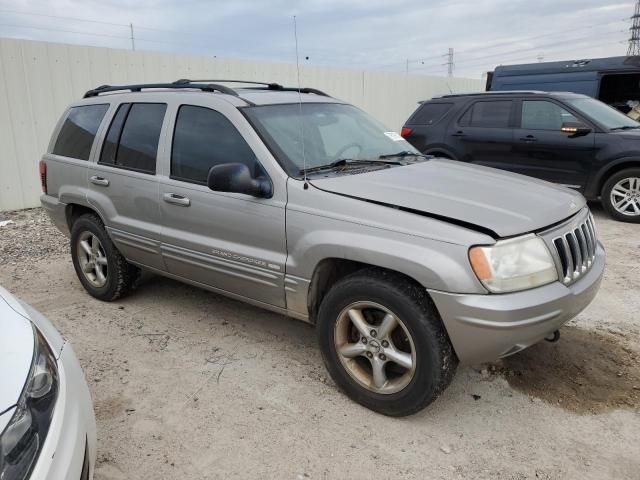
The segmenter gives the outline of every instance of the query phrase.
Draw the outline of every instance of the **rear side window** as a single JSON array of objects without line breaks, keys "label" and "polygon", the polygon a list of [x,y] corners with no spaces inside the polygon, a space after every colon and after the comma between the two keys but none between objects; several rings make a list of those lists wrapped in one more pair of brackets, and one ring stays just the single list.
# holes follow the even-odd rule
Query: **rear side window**
[{"label": "rear side window", "polygon": [[461,126],[502,128],[508,128],[511,114],[512,101],[482,101],[474,103],[465,113],[461,118],[459,122]]},{"label": "rear side window", "polygon": [[432,125],[441,119],[451,108],[453,104],[451,103],[424,103],[411,118],[408,123],[418,125]]},{"label": "rear side window", "polygon": [[92,105],[80,106],[71,108],[62,126],[53,149],[52,153],[58,155],[84,160],[88,160],[94,139],[101,122],[107,112],[109,105],[107,104]]},{"label": "rear side window", "polygon": [[141,172],[155,174],[156,170],[156,161],[159,139],[167,104],[145,103],[121,104],[112,121],[104,143],[99,163],[110,165]]},{"label": "rear side window", "polygon": [[239,132],[224,115],[216,111],[203,107],[184,105],[179,109],[174,132],[171,160],[171,178],[202,184],[206,184],[208,173],[211,167],[225,163],[240,162],[248,166],[255,178],[263,174],[262,169],[253,152]]}]

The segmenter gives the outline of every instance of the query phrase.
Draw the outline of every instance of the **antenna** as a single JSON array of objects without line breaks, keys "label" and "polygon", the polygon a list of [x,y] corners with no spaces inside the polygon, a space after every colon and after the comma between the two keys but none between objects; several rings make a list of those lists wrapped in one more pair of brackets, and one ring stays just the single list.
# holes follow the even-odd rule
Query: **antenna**
[{"label": "antenna", "polygon": [[296,58],[297,80],[300,117],[300,127],[302,150],[303,164],[303,168],[304,190],[308,189],[307,175],[306,170],[306,156],[305,152],[304,131],[304,124],[303,119],[300,75],[299,60],[298,46],[297,29],[297,20],[294,14],[293,19],[295,46]]}]

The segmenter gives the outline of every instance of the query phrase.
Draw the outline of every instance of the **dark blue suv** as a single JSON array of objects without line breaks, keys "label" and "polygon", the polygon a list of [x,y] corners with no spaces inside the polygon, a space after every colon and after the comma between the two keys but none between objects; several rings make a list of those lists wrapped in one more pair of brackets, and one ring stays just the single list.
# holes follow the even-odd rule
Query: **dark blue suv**
[{"label": "dark blue suv", "polygon": [[507,170],[560,184],[579,191],[588,199],[600,199],[611,216],[622,221],[640,223],[640,124],[605,104],[587,96],[573,93],[526,91],[512,91],[440,96],[421,103],[402,128],[402,136],[423,153]]}]

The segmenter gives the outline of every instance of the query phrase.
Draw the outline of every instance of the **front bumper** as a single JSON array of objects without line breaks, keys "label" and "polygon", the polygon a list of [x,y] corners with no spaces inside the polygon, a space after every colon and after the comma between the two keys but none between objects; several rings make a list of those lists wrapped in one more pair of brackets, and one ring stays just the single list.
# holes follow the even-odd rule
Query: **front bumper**
[{"label": "front bumper", "polygon": [[428,290],[437,307],[456,353],[461,363],[472,364],[493,360],[513,354],[538,342],[559,328],[586,308],[593,299],[598,291],[604,270],[605,254],[603,247],[599,242],[593,266],[580,280],[568,286],[557,282],[526,291],[506,294],[454,294],[438,291]]},{"label": "front bumper", "polygon": [[[39,455],[31,475],[30,480],[64,480],[89,479],[93,478],[96,454],[96,426],[92,403],[88,387],[84,375],[71,345],[66,342],[58,359],[60,386],[52,420],[43,448]],[[83,473],[83,468],[87,460],[88,471]]]}]

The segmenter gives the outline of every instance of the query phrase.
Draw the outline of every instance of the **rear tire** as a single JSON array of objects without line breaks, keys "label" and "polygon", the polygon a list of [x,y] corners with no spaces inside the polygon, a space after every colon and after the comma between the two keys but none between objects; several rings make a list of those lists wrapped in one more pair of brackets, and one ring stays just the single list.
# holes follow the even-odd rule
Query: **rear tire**
[{"label": "rear tire", "polygon": [[335,284],[323,300],[318,313],[317,334],[325,365],[336,384],[353,400],[374,411],[391,416],[405,416],[418,412],[434,401],[450,383],[455,373],[458,361],[434,304],[425,290],[397,274],[379,269],[368,269],[346,277]]},{"label": "rear tire", "polygon": [[612,218],[617,220],[632,223],[640,223],[640,168],[629,168],[613,174],[605,183],[601,192],[601,200],[604,207]]},{"label": "rear tire", "polygon": [[117,249],[108,235],[100,218],[95,214],[84,214],[73,223],[71,231],[71,254],[75,271],[82,285],[89,294],[102,301],[113,301],[127,294],[134,286],[140,274],[140,269],[128,263]]}]

